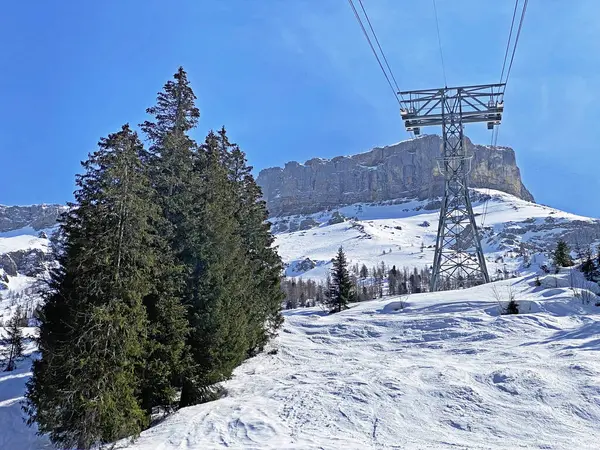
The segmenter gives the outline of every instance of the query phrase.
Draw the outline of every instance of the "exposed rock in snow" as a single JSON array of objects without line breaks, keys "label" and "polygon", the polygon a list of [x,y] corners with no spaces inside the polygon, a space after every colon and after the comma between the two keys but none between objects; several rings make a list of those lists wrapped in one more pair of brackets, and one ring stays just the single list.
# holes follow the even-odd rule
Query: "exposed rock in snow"
[{"label": "exposed rock in snow", "polygon": [[17,276],[18,272],[17,271],[17,265],[13,259],[10,254],[2,254],[0,257],[0,269],[3,269],[4,273],[9,276]]}]

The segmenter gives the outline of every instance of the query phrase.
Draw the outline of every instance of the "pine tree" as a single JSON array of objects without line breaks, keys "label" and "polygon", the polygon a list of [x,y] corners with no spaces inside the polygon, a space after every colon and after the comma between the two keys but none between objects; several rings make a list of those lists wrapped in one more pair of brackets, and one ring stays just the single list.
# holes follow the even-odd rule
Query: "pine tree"
[{"label": "pine tree", "polygon": [[592,280],[594,276],[596,270],[595,265],[593,259],[592,252],[589,247],[582,255],[584,260],[581,265],[581,270],[585,276],[586,280]]},{"label": "pine tree", "polygon": [[229,178],[227,169],[224,165],[217,135],[211,131],[200,148],[194,170],[196,186],[194,190],[193,211],[186,234],[188,242],[184,261],[190,272],[186,299],[191,330],[189,343],[192,364],[186,376],[179,406],[186,406],[211,399],[220,391],[215,384],[228,378],[235,367],[247,357],[252,337],[249,328],[248,308],[252,273],[248,270],[239,223],[236,219],[237,206],[234,187]]},{"label": "pine tree", "polygon": [[262,192],[252,174],[252,167],[248,165],[244,152],[235,144],[230,143],[224,127],[218,132],[219,147],[222,159],[227,167],[229,178],[233,184],[237,216],[247,268],[252,274],[251,283],[247,286],[249,297],[247,313],[249,321],[250,343],[250,355],[262,350],[268,339],[273,336],[284,321],[280,311],[283,298],[280,283],[283,267],[281,259],[273,245],[274,239],[270,229],[266,204],[262,197]]},{"label": "pine tree", "polygon": [[145,407],[166,405],[175,387],[184,387],[184,379],[190,375],[191,368],[197,366],[190,353],[182,359],[183,339],[190,345],[190,324],[193,314],[189,307],[197,293],[194,279],[199,276],[200,263],[196,259],[196,251],[199,243],[194,240],[202,234],[202,225],[196,214],[205,202],[197,200],[207,187],[200,185],[195,169],[197,162],[197,145],[187,134],[197,126],[200,113],[195,104],[196,99],[185,72],[180,66],[173,80],[168,81],[157,95],[156,105],[146,110],[154,119],[145,121],[141,126],[150,144],[144,158],[164,220],[160,221],[154,226],[165,240],[161,244],[161,253],[166,263],[156,274],[157,292],[149,298],[146,305],[150,322],[150,330],[154,332],[150,354],[156,356],[148,364],[145,377],[144,402]]},{"label": "pine tree", "polygon": [[6,337],[0,340],[0,344],[3,348],[2,356],[6,363],[4,370],[8,372],[16,369],[16,363],[23,355],[23,343],[24,339],[21,328],[22,314],[21,306],[18,306],[13,316],[9,320],[6,325]]},{"label": "pine tree", "polygon": [[566,242],[562,240],[559,240],[556,247],[555,251],[553,253],[553,260],[556,267],[569,267],[573,265],[572,260],[570,256],[570,250]]},{"label": "pine tree", "polygon": [[77,177],[75,199],[61,219],[62,249],[58,252],[60,267],[53,271],[49,291],[41,311],[38,345],[42,358],[34,362],[32,379],[28,382],[25,409],[29,415],[29,424],[36,422],[40,433],[48,433],[52,442],[59,447],[86,449],[124,437],[138,434],[149,421],[136,396],[140,389],[139,374],[142,370],[147,326],[143,301],[144,296],[152,291],[152,274],[156,259],[148,249],[153,237],[149,224],[152,213],[151,189],[140,159],[142,146],[136,134],[125,125],[121,131],[100,140],[98,149],[82,164],[85,172]]},{"label": "pine tree", "polygon": [[344,309],[348,309],[348,304],[351,300],[353,296],[352,288],[352,284],[348,270],[348,265],[345,254],[342,247],[340,247],[336,256],[333,260],[333,267],[331,271],[331,284],[328,299],[328,304],[330,308],[332,308],[331,312],[340,312]]},{"label": "pine tree", "polygon": [[394,265],[388,274],[388,289],[389,295],[397,295],[398,291],[398,272],[395,266],[396,265]]},{"label": "pine tree", "polygon": [[152,182],[154,202],[158,205],[160,214],[152,224],[155,236],[152,246],[160,260],[154,271],[154,289],[144,300],[149,322],[149,336],[142,394],[144,408],[149,411],[155,406],[170,408],[176,389],[181,387],[184,369],[184,351],[189,329],[186,309],[184,303],[188,281],[185,274],[189,271],[184,262],[186,250],[189,246],[186,234],[189,228],[187,224],[192,215],[193,189],[193,168],[196,145],[187,133],[197,125],[200,113],[195,104],[195,96],[191,88],[185,71],[180,67],[172,80],[168,81],[157,95],[156,105],[147,109],[147,113],[153,116],[154,120],[147,120],[140,126],[149,141],[150,146],[143,156],[144,165]]},{"label": "pine tree", "polygon": [[368,270],[367,266],[364,263],[361,267],[360,272],[360,277],[361,279],[365,279],[367,278],[369,273]]}]

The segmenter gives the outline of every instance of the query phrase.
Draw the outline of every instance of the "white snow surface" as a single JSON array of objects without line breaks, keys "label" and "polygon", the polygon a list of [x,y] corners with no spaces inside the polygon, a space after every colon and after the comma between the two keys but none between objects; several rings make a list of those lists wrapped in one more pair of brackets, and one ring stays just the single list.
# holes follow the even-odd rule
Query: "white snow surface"
[{"label": "white snow surface", "polygon": [[49,239],[36,237],[26,234],[22,234],[8,237],[0,237],[0,254],[22,250],[39,249],[45,251],[47,251]]},{"label": "white snow surface", "polygon": [[[123,440],[116,448],[132,450],[194,450],[220,448],[251,449],[392,449],[595,449],[600,438],[600,307],[585,305],[567,287],[535,287],[533,275],[463,290],[413,295],[407,298],[392,297],[353,305],[349,310],[329,316],[317,307],[286,311],[284,327],[267,350],[277,350],[276,354],[263,353],[238,366],[231,380],[224,383],[228,393],[223,399],[177,411],[133,441]],[[48,441],[23,424],[19,404],[28,375],[29,359],[13,374],[0,374],[0,449],[20,450],[47,449]],[[504,296],[508,285],[513,285],[522,315],[501,316],[491,288],[495,287]],[[542,280],[544,286],[563,285],[551,281],[569,276],[567,272]]]},{"label": "white snow surface", "polygon": [[[593,220],[524,201],[493,190],[488,204],[474,202],[478,224],[487,207],[483,243],[490,273],[504,264],[526,276],[464,290],[396,297],[356,304],[340,314],[327,315],[317,307],[286,311],[283,328],[266,352],[243,363],[225,385],[228,395],[210,403],[182,409],[145,432],[133,442],[122,440],[116,448],[126,450],[273,449],[561,449],[600,449],[600,308],[594,305],[600,288],[582,281],[580,274],[567,270],[540,278],[542,286],[535,287],[533,270],[546,261],[541,254],[528,270],[496,236],[507,227],[525,227],[524,222],[542,225],[542,230],[517,235],[523,243],[536,238],[553,240],[553,233],[568,222]],[[402,203],[356,204],[336,210],[352,220],[328,226],[333,211],[279,219],[273,221],[313,219],[320,225],[308,230],[277,234],[276,243],[285,262],[292,264],[309,258],[317,263],[315,268],[299,275],[308,278],[323,278],[338,247],[342,244],[352,263],[366,264],[369,268],[383,260],[389,265],[422,267],[431,264],[439,211],[421,209],[426,202],[411,201]],[[20,405],[36,348],[29,341],[27,354],[14,373],[0,372],[0,450],[35,450],[51,448],[47,439],[25,425]],[[21,229],[23,233],[0,236],[0,252],[47,247],[47,241]],[[522,315],[502,317],[492,290],[494,286],[506,298],[507,285],[513,285]],[[23,292],[34,280],[21,275],[10,278],[0,308],[5,319],[14,306],[7,294]]]},{"label": "white snow surface", "polygon": [[[283,330],[273,345],[278,351],[276,355],[262,354],[244,363],[225,384],[229,396],[210,403],[182,409],[142,435],[133,443],[122,442],[117,448],[135,450],[204,449],[208,448],[333,449],[397,448],[402,449],[595,449],[600,437],[600,321],[594,305],[585,306],[566,288],[536,288],[531,277],[458,291],[414,295],[406,299],[393,298],[361,303],[339,314],[326,315],[316,307],[287,311]],[[491,289],[495,284],[501,294],[511,282],[524,315],[501,316]]]},{"label": "white snow surface", "polygon": [[[298,223],[309,218],[320,225],[306,230],[277,233],[275,243],[284,262],[290,264],[287,272],[288,276],[323,280],[331,269],[331,260],[342,245],[350,264],[365,264],[370,269],[384,261],[388,267],[395,265],[399,268],[428,267],[432,264],[439,220],[439,210],[424,210],[427,201],[405,200],[369,204],[359,203],[320,213],[272,218],[275,230],[280,223]],[[534,224],[540,227],[546,225],[548,229],[515,235],[517,242],[511,246],[516,249],[521,241],[525,243],[538,239],[551,243],[556,241],[554,235],[560,231],[564,225],[570,226],[576,221],[591,223],[597,220],[576,215],[526,201],[500,191],[484,189],[473,189],[480,194],[488,194],[492,197],[488,202],[476,201],[473,206],[479,228],[484,220],[482,244],[486,259],[489,273],[493,276],[497,270],[517,271],[524,275],[527,271],[523,270],[521,259],[499,241],[498,234],[510,227],[517,230],[525,225]],[[295,264],[308,258],[316,263],[316,267],[303,273],[294,270]],[[350,220],[329,226],[328,221],[336,211]],[[545,262],[545,258],[537,254],[536,267]]]}]

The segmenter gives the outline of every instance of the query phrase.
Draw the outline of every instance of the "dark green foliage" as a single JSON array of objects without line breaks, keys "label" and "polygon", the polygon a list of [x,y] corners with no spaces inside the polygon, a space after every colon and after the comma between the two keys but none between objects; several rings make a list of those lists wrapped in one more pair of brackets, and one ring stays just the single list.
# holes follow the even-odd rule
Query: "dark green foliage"
[{"label": "dark green foliage", "polygon": [[154,408],[172,409],[179,390],[181,407],[216,398],[224,392],[219,386],[245,358],[261,351],[283,322],[280,311],[283,298],[280,282],[282,263],[274,247],[265,204],[242,151],[227,139],[225,130],[209,134],[200,147],[187,135],[197,124],[200,115],[186,73],[181,68],[158,95],[157,104],[146,111],[154,117],[140,126],[150,142],[147,150],[128,126],[100,141],[98,150],[83,164],[85,174],[78,176],[74,203],[60,220],[60,232],[51,245],[60,266],[53,271],[45,303],[37,313],[41,324],[38,342],[41,358],[35,362],[24,405],[30,420],[59,447],[85,449],[139,433],[148,423]]},{"label": "dark green foliage", "polygon": [[41,312],[38,345],[42,358],[34,363],[33,375],[28,385],[26,409],[30,416],[29,422],[37,422],[40,433],[48,433],[53,443],[58,447],[88,449],[95,445],[139,433],[147,423],[147,419],[136,398],[140,385],[137,374],[141,370],[146,330],[143,296],[151,291],[151,272],[155,262],[147,250],[150,240],[149,219],[150,189],[139,159],[141,144],[135,134],[126,125],[120,132],[100,141],[98,150],[83,163],[84,174],[77,176],[76,202],[61,219],[62,249],[59,255],[60,268],[52,273],[51,287]]},{"label": "dark green foliage", "polygon": [[225,129],[223,127],[218,134],[219,145],[222,157],[228,170],[229,178],[233,185],[236,202],[236,218],[238,222],[248,271],[253,274],[247,289],[249,298],[247,308],[250,332],[250,350],[251,354],[261,351],[268,340],[282,324],[281,306],[284,296],[281,290],[280,278],[283,268],[281,259],[273,245],[274,238],[270,230],[271,225],[267,220],[268,214],[261,190],[251,174],[252,167],[248,166],[245,155],[238,146],[229,142]]},{"label": "dark green foliage", "polygon": [[185,262],[189,269],[188,291],[186,301],[188,305],[191,330],[189,343],[192,362],[183,387],[180,405],[185,406],[203,401],[210,390],[210,386],[229,377],[232,371],[246,356],[249,348],[248,331],[248,313],[247,306],[250,301],[247,288],[251,281],[251,273],[246,270],[246,263],[239,224],[236,219],[237,207],[234,188],[228,177],[228,172],[222,162],[217,134],[210,133],[201,147],[195,167],[195,174],[198,186],[195,190],[197,197],[193,202],[193,212],[186,235],[188,240]]},{"label": "dark green foliage", "polygon": [[157,95],[157,104],[146,111],[154,117],[154,121],[145,121],[141,126],[151,146],[143,154],[143,160],[153,188],[153,200],[160,214],[153,223],[156,236],[153,246],[159,259],[159,264],[155,267],[153,291],[144,299],[149,321],[149,337],[142,395],[142,404],[148,412],[155,406],[171,407],[176,388],[181,388],[185,364],[184,351],[189,329],[185,300],[189,269],[185,266],[184,259],[188,245],[187,233],[193,204],[193,168],[196,146],[186,133],[197,125],[200,114],[194,103],[196,99],[183,68],[179,68],[173,80],[168,81]]},{"label": "dark green foliage", "polygon": [[13,316],[7,323],[5,328],[6,336],[0,340],[0,344],[3,348],[2,354],[5,366],[3,371],[12,371],[16,369],[16,363],[23,355],[23,343],[24,339],[21,328],[23,315],[21,307],[18,306]]},{"label": "dark green foliage", "polygon": [[557,268],[562,267],[569,267],[573,265],[572,260],[570,256],[570,249],[565,241],[559,240],[555,249],[552,256],[555,264]]},{"label": "dark green foliage", "polygon": [[595,275],[596,269],[592,255],[591,249],[586,249],[588,250],[584,252],[583,257],[584,259],[581,265],[581,270],[586,278],[588,280],[592,280],[593,276]]},{"label": "dark green foliage", "polygon": [[328,295],[328,305],[331,309],[331,312],[340,312],[344,309],[348,309],[348,304],[354,296],[352,284],[348,270],[348,265],[345,254],[342,247],[340,247],[336,256],[333,260],[333,267],[331,271],[331,283]]},{"label": "dark green foliage", "polygon": [[363,264],[360,269],[360,270],[359,274],[361,279],[365,279],[367,278],[369,274],[367,266],[364,264]]}]

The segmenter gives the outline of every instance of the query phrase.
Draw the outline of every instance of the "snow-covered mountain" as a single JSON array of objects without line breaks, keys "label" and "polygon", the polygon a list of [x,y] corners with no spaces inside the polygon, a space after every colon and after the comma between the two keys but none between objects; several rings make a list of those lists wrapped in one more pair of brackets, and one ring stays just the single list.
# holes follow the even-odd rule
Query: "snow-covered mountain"
[{"label": "snow-covered mountain", "polygon": [[[279,252],[285,263],[287,276],[317,279],[324,279],[331,267],[331,261],[339,246],[343,246],[352,264],[366,264],[369,269],[383,261],[388,266],[426,268],[432,263],[439,213],[437,201],[404,198],[376,203],[360,203],[310,214],[277,217],[271,219]],[[483,245],[489,272],[493,278],[500,271],[523,274],[534,270],[546,260],[545,253],[552,249],[559,237],[565,239],[574,247],[600,242],[600,220],[579,216],[527,201],[499,191],[474,188],[472,196],[477,222],[481,226]],[[38,212],[27,216],[28,221],[12,219],[13,228],[0,232],[0,322],[9,318],[17,304],[24,304],[31,312],[37,301],[33,284],[48,268],[49,237],[54,230],[57,216],[64,207],[39,205],[17,210],[22,218],[24,210]]]},{"label": "snow-covered mountain", "polygon": [[[366,264],[369,269],[384,260],[387,266],[427,268],[432,264],[439,217],[438,202],[407,199],[398,200],[374,203],[360,203],[317,213],[272,218],[278,249],[287,266],[286,272],[288,276],[323,279],[331,268],[330,262],[340,245],[344,247],[351,264]],[[484,189],[474,189],[472,194],[474,211],[480,229],[489,272],[492,277],[500,271],[523,273],[534,270],[546,260],[544,254],[554,247],[558,238],[564,239],[574,247],[579,246],[584,247],[600,241],[600,220],[579,216],[527,201],[502,192]]]},{"label": "snow-covered mountain", "polygon": [[56,205],[49,206],[43,205],[36,205],[28,207],[6,207],[0,206],[0,225],[3,231],[0,232],[0,325],[10,318],[19,304],[24,308],[27,315],[31,316],[37,304],[39,297],[36,282],[43,278],[52,262],[49,252],[50,246],[49,238],[56,229],[56,220],[64,207]]}]

